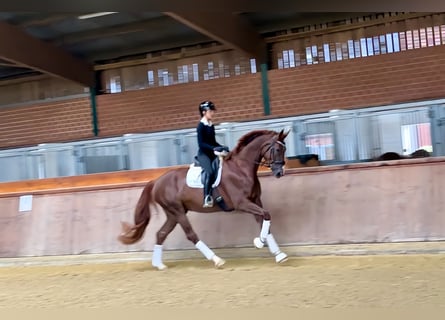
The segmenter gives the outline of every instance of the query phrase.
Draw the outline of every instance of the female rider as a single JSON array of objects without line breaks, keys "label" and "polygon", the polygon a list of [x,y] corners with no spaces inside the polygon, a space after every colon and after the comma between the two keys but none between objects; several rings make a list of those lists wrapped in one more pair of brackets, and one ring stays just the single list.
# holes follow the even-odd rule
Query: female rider
[{"label": "female rider", "polygon": [[199,104],[199,111],[201,119],[197,126],[198,153],[197,158],[204,171],[204,177],[203,181],[204,187],[204,202],[203,207],[213,207],[212,186],[214,178],[214,173],[212,169],[212,162],[216,157],[215,152],[229,151],[228,147],[222,145],[217,142],[215,136],[215,129],[212,122],[212,118],[216,109],[214,104],[210,101],[205,101]]}]

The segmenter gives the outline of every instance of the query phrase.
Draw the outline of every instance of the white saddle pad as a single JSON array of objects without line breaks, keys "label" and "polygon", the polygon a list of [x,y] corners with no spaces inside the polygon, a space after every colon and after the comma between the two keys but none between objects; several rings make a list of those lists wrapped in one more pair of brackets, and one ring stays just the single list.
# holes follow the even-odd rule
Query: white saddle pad
[{"label": "white saddle pad", "polygon": [[[204,187],[202,183],[201,178],[202,167],[198,166],[196,166],[192,163],[189,168],[187,172],[186,179],[186,185],[192,188],[202,188]],[[220,182],[221,178],[222,170],[222,165],[223,161],[220,157],[220,162],[217,174],[217,177],[215,181],[212,186],[214,188],[218,186]]]}]

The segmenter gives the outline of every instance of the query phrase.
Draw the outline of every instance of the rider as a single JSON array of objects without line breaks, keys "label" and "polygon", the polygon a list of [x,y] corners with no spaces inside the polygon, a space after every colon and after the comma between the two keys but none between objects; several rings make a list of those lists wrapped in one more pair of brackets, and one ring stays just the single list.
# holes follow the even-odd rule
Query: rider
[{"label": "rider", "polygon": [[215,138],[215,129],[212,122],[213,115],[216,110],[215,105],[210,101],[203,101],[199,106],[199,111],[201,119],[197,127],[198,153],[197,158],[204,171],[204,202],[203,207],[212,207],[213,205],[212,189],[213,177],[212,162],[216,157],[215,152],[229,151],[228,147],[222,145],[217,142]]}]

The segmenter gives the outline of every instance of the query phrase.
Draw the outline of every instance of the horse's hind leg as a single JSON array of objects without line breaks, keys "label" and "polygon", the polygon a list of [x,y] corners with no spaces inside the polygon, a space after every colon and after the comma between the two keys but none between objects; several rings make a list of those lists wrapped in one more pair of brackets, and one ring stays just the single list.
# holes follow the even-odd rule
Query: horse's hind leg
[{"label": "horse's hind leg", "polygon": [[167,212],[167,219],[163,225],[159,230],[156,235],[156,243],[154,246],[152,258],[152,266],[161,270],[167,269],[167,266],[163,263],[162,258],[162,252],[163,244],[168,235],[171,233],[177,224],[177,221],[175,216]]},{"label": "horse's hind leg", "polygon": [[197,235],[193,229],[185,213],[180,213],[177,217],[178,224],[180,224],[186,235],[188,240],[192,242],[199,251],[209,260],[214,262],[216,268],[218,268],[225,264],[225,261],[214,253],[203,241],[199,239]]}]

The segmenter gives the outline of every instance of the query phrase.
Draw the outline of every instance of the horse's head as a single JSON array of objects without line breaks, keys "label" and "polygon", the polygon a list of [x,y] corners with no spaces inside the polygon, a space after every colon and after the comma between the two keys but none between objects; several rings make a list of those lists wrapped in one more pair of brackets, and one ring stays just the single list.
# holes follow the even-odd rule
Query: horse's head
[{"label": "horse's head", "polygon": [[285,134],[283,129],[278,134],[274,136],[271,140],[263,145],[264,152],[262,152],[262,157],[265,159],[264,166],[269,167],[276,178],[279,178],[284,175],[285,155],[286,148],[284,140],[290,132],[288,130]]}]

